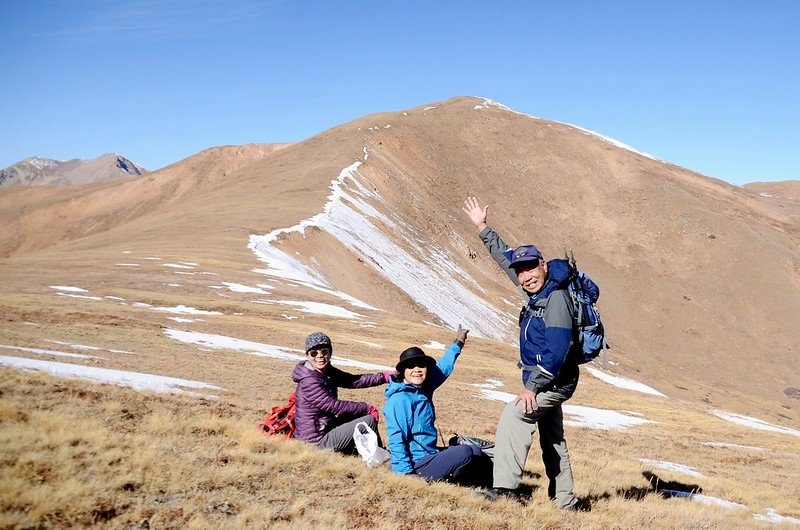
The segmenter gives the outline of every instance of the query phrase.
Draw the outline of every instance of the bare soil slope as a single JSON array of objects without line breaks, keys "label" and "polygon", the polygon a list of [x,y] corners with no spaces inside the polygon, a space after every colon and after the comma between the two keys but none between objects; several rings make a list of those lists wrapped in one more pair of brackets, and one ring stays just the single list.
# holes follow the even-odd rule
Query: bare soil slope
[{"label": "bare soil slope", "polygon": [[[250,236],[290,227],[323,211],[334,179],[353,162],[361,161],[342,204],[357,209],[359,200],[386,218],[367,215],[396,252],[420,254],[422,266],[447,275],[466,273],[475,281],[458,280],[488,311],[504,315],[495,337],[504,341],[498,348],[513,357],[515,306],[520,300],[490,259],[460,209],[465,195],[475,195],[490,206],[490,223],[512,244],[536,242],[549,257],[558,257],[564,244],[574,249],[581,265],[602,285],[601,303],[617,370],[665,392],[797,425],[800,330],[794,322],[800,311],[800,225],[796,222],[798,208],[642,155],[570,126],[529,117],[476,98],[457,98],[446,102],[358,119],[292,146],[249,146],[213,149],[136,180],[78,188],[66,196],[43,189],[2,191],[0,213],[5,222],[1,241],[4,306],[10,319],[21,320],[28,311],[51,312],[58,321],[72,300],[55,300],[47,285],[72,282],[88,289],[123,290],[148,303],[165,305],[180,299],[167,285],[164,268],[124,267],[122,251],[205,264],[231,281],[252,284],[260,279],[250,271],[261,264],[247,247]],[[453,325],[397,280],[398,274],[369,254],[363,231],[331,216],[326,227],[282,234],[275,245],[316,271],[328,284],[384,311],[371,320],[422,325],[425,321]],[[291,343],[313,326],[358,333],[366,340],[383,334],[340,320],[312,316],[287,329],[281,305],[252,303],[246,296],[216,293],[207,288],[218,280],[211,275],[181,277],[181,296],[192,296],[199,305],[257,319],[256,329],[237,323],[207,323],[206,329],[238,329],[251,337],[277,334]],[[291,296],[297,286],[277,285],[274,297]],[[134,312],[128,306],[99,313]],[[82,302],[78,313],[97,311]],[[334,300],[318,292],[312,294],[325,303]],[[354,181],[365,190],[356,194]],[[133,320],[153,321],[138,314]]]}]

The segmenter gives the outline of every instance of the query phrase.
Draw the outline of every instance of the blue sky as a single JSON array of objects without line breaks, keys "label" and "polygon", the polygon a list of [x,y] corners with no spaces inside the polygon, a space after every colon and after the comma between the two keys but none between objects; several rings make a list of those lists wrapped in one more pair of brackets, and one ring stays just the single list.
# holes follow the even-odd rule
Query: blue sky
[{"label": "blue sky", "polygon": [[613,138],[662,159],[737,184],[754,181],[800,179],[800,1],[511,1],[494,3],[463,1],[398,1],[2,0],[0,4],[0,121],[0,169],[33,155],[59,159],[89,158],[116,151],[153,170],[216,145],[297,141],[369,113],[400,110],[460,95],[480,95],[535,116],[574,124]]}]

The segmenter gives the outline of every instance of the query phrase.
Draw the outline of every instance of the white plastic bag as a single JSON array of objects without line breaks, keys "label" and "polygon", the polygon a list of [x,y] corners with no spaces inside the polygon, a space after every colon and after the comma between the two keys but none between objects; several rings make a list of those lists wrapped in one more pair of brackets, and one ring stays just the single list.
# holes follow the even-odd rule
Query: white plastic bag
[{"label": "white plastic bag", "polygon": [[390,454],[386,449],[379,447],[377,434],[364,422],[360,422],[355,426],[353,438],[358,452],[369,467],[376,467],[389,460]]}]

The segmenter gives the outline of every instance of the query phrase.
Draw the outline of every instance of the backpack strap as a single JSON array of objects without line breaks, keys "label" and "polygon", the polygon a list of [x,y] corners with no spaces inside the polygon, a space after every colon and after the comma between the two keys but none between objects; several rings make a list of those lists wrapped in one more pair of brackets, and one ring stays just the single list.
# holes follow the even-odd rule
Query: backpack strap
[{"label": "backpack strap", "polygon": [[519,316],[518,323],[521,326],[523,320],[533,313],[535,317],[536,316],[543,316],[547,303],[549,299],[549,294],[546,298],[537,300],[532,303],[529,302],[522,306]]}]

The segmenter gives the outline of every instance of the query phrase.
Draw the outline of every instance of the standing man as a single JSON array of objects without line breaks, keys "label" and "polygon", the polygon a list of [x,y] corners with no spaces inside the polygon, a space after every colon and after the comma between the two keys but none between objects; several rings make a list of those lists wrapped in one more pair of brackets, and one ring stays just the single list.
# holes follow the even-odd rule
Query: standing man
[{"label": "standing man", "polygon": [[518,365],[522,370],[523,390],[503,410],[497,427],[492,490],[487,493],[487,498],[494,500],[501,497],[519,498],[523,468],[532,443],[532,436],[538,426],[543,461],[549,482],[548,493],[560,508],[571,510],[587,509],[574,494],[572,472],[563,430],[562,404],[574,394],[579,378],[577,355],[572,355],[573,339],[572,301],[567,290],[569,275],[568,263],[564,260],[545,262],[539,250],[532,244],[511,248],[486,224],[488,205],[482,208],[476,197],[468,197],[464,202],[464,212],[479,231],[479,236],[491,255],[528,300],[520,315],[520,361]]}]

